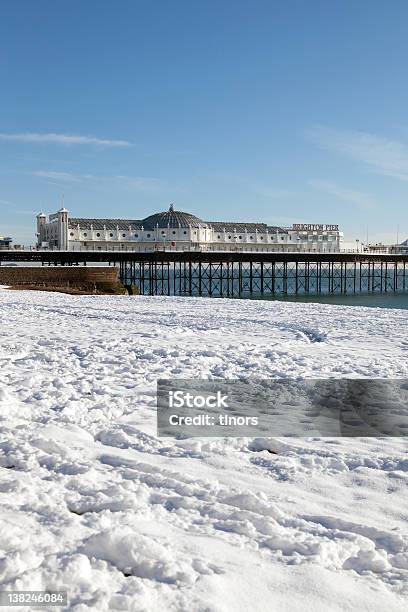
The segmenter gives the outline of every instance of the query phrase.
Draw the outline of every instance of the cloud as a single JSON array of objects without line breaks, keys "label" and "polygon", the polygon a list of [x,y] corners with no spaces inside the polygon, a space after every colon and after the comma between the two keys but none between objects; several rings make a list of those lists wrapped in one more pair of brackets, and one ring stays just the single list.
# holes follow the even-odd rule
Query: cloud
[{"label": "cloud", "polygon": [[124,140],[118,140],[102,139],[90,136],[74,135],[50,133],[11,133],[13,134],[0,133],[0,140],[7,141],[11,141],[29,143],[37,143],[41,144],[46,143],[68,145],[90,145],[110,147],[124,147],[131,146],[131,142]]},{"label": "cloud", "polygon": [[161,193],[165,189],[162,183],[161,179],[153,177],[130,176],[122,175],[98,175],[74,173],[60,171],[40,170],[29,172],[31,176],[42,178],[54,183],[69,183],[74,184],[87,182],[96,185],[98,184],[119,186],[126,189],[137,191],[149,194]]},{"label": "cloud", "polygon": [[83,180],[93,178],[92,175],[84,175],[64,172],[52,171],[46,171],[40,170],[38,171],[33,171],[29,173],[33,176],[53,180],[51,181],[72,182],[82,182]]},{"label": "cloud", "polygon": [[309,185],[315,189],[336,197],[344,201],[352,203],[361,208],[366,209],[374,207],[376,204],[375,199],[369,194],[354,190],[344,188],[331,181],[316,179],[309,181]]},{"label": "cloud", "polygon": [[13,210],[14,215],[15,214],[22,215],[28,215],[32,216],[36,215],[38,211],[22,209],[17,209]]},{"label": "cloud", "polygon": [[408,181],[408,146],[400,142],[364,132],[347,130],[339,130],[323,126],[317,126],[307,131],[307,136],[322,149],[337,152],[352,159],[363,163],[376,173]]},{"label": "cloud", "polygon": [[36,211],[30,210],[31,211],[24,209],[16,208],[17,204],[9,200],[4,200],[0,199],[0,205],[5,205],[9,207],[11,213],[14,214],[21,214],[34,215]]}]

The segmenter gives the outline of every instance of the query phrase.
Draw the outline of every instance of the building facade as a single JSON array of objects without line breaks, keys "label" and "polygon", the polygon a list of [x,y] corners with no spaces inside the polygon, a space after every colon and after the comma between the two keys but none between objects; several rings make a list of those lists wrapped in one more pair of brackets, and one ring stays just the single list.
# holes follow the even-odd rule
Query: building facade
[{"label": "building facade", "polygon": [[0,237],[0,249],[10,249],[11,247],[12,239],[11,237],[1,236]]},{"label": "building facade", "polygon": [[194,249],[211,250],[275,251],[304,251],[337,252],[341,249],[343,235],[337,225],[307,224],[295,224],[290,228],[268,225],[264,223],[252,223],[213,221],[205,221],[192,214],[175,210],[172,204],[167,211],[156,213],[140,220],[91,218],[70,217],[68,209],[63,208],[47,217],[42,211],[37,216],[37,248],[54,248],[64,250],[124,250],[149,251],[161,249],[186,250]]}]

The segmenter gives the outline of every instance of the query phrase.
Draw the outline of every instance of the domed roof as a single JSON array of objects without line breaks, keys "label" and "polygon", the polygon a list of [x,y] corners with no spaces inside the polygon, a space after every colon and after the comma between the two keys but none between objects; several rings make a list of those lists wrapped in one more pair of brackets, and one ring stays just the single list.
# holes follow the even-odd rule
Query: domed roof
[{"label": "domed roof", "polygon": [[192,214],[180,211],[174,210],[173,205],[170,205],[169,210],[151,215],[143,219],[141,223],[144,229],[154,230],[157,226],[160,228],[168,228],[189,227],[189,226],[197,228],[201,226],[207,226],[207,224],[196,216]]}]

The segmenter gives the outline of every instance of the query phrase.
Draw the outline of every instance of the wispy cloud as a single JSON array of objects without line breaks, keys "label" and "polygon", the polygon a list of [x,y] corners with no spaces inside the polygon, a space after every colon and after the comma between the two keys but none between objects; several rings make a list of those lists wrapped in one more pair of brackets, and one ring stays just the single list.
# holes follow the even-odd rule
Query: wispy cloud
[{"label": "wispy cloud", "polygon": [[344,201],[352,203],[358,206],[358,207],[366,209],[374,207],[376,204],[375,200],[370,194],[363,192],[342,187],[334,182],[325,180],[314,179],[309,181],[309,185],[315,189],[333,196]]},{"label": "wispy cloud", "polygon": [[73,173],[54,171],[49,171],[39,170],[37,171],[33,171],[29,173],[30,175],[54,181],[68,182],[73,183],[81,182],[87,179],[93,178],[92,175],[77,174]]},{"label": "wispy cloud", "polygon": [[30,210],[17,208],[17,204],[9,200],[4,200],[0,199],[0,206],[7,206],[12,214],[25,215],[34,215],[36,211]]},{"label": "wispy cloud", "polygon": [[339,130],[323,126],[317,126],[307,131],[307,136],[322,149],[337,152],[350,158],[363,163],[372,170],[380,174],[408,181],[408,146],[400,142],[365,132],[346,130]]},{"label": "wispy cloud", "polygon": [[5,141],[11,141],[27,143],[35,143],[42,144],[46,143],[67,145],[90,145],[108,147],[124,147],[131,146],[131,142],[124,140],[103,139],[91,136],[48,133],[0,133],[0,140]]},{"label": "wispy cloud", "polygon": [[16,209],[12,212],[15,214],[22,215],[27,215],[32,216],[36,215],[38,211],[22,209]]},{"label": "wispy cloud", "polygon": [[108,184],[121,187],[128,190],[132,190],[142,192],[148,194],[162,193],[165,189],[161,179],[153,177],[130,176],[124,175],[100,175],[73,173],[62,171],[38,170],[28,173],[32,176],[41,178],[53,183],[77,184],[78,183],[92,183],[93,185],[102,184],[106,186]]}]

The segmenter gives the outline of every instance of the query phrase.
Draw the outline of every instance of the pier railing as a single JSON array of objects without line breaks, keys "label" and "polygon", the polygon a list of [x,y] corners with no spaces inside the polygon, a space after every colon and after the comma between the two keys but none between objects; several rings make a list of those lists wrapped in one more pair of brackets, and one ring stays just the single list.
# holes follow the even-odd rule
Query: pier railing
[{"label": "pier railing", "polygon": [[98,253],[151,253],[162,252],[177,253],[181,252],[220,253],[326,253],[330,254],[343,253],[353,254],[364,253],[380,254],[401,253],[401,254],[408,253],[408,248],[386,247],[383,249],[374,248],[376,249],[365,248],[361,249],[331,249],[327,248],[317,249],[304,246],[294,245],[289,245],[287,249],[282,245],[268,245],[268,247],[258,246],[232,246],[227,248],[216,245],[206,246],[175,246],[158,244],[156,247],[131,247],[118,245],[103,248],[95,245],[81,246],[76,246],[69,249],[63,249],[59,247],[53,247],[41,248],[34,246],[24,246],[24,245],[5,247],[0,247],[0,251],[15,252],[45,252]]}]

